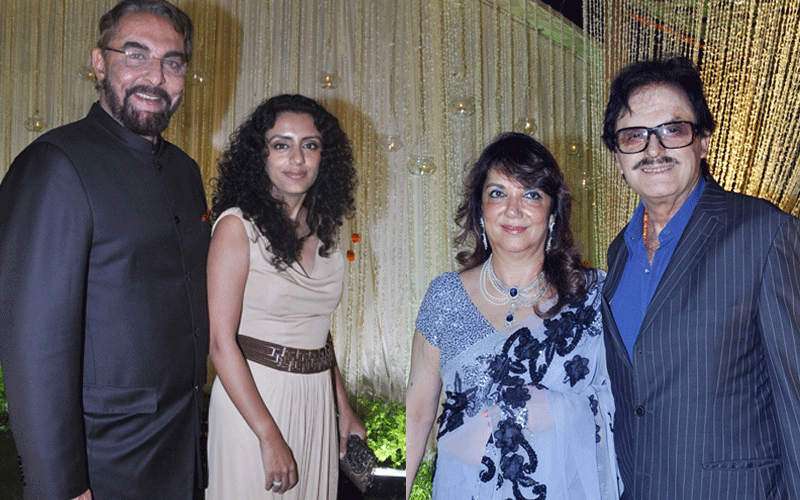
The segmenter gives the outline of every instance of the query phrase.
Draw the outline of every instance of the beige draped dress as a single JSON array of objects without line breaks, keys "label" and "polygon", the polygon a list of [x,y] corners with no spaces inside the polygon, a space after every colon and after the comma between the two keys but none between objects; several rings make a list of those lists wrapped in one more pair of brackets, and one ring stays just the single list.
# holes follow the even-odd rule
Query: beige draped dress
[{"label": "beige draped dress", "polygon": [[[208,500],[307,499],[335,499],[338,482],[338,449],[333,386],[330,371],[313,374],[299,374],[280,371],[248,361],[259,392],[292,451],[298,467],[299,483],[281,496],[264,490],[265,479],[258,442],[255,435],[235,407],[218,378],[214,382],[211,394],[208,443],[209,477]],[[325,345],[333,312],[340,302],[343,287],[344,265],[342,254],[338,249],[325,259],[317,255],[310,275],[297,263],[280,272],[270,263],[272,255],[266,248],[267,242],[254,225],[243,217],[239,208],[231,208],[220,215],[218,221],[229,214],[243,220],[250,242],[250,266],[244,294],[239,334],[295,348],[318,349]]]}]

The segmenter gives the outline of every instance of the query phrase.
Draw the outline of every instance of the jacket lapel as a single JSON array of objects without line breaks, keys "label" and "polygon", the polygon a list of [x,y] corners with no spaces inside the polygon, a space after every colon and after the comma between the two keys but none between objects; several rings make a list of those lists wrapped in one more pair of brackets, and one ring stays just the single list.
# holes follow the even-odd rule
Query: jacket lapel
[{"label": "jacket lapel", "polygon": [[632,365],[627,350],[622,340],[617,326],[612,314],[610,305],[627,261],[628,249],[623,236],[628,225],[625,226],[611,245],[608,252],[607,258],[608,272],[603,286],[601,307],[608,337],[615,353],[629,369]]},{"label": "jacket lapel", "polygon": [[602,294],[610,304],[620,280],[624,270],[628,255],[628,248],[624,241],[624,234],[627,228],[627,224],[612,243],[609,248],[607,256],[607,261],[608,271],[604,284]]},{"label": "jacket lapel", "polygon": [[655,292],[645,315],[640,332],[645,332],[653,320],[674,293],[675,289],[685,282],[684,277],[693,271],[706,251],[709,243],[717,238],[719,233],[725,226],[727,213],[725,207],[725,192],[711,177],[707,177],[707,184],[670,260],[666,270]]}]

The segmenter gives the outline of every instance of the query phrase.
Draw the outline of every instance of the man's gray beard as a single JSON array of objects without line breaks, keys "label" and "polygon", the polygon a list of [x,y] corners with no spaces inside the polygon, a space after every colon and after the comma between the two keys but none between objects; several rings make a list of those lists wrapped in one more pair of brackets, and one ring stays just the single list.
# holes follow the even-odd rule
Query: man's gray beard
[{"label": "man's gray beard", "polygon": [[[162,88],[140,85],[128,89],[121,103],[111,87],[107,77],[101,81],[101,90],[110,109],[112,116],[122,123],[125,127],[135,134],[146,137],[154,137],[161,134],[167,127],[181,100],[180,96],[173,107],[171,97]],[[130,102],[130,96],[135,92],[140,91],[156,94],[165,100],[166,104],[164,109],[156,113],[147,113],[142,117],[133,107]]]}]

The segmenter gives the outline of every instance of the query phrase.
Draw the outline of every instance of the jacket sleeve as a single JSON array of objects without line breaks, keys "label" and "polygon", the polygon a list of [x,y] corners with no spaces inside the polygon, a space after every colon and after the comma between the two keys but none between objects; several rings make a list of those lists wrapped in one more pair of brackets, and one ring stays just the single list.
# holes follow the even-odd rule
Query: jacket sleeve
[{"label": "jacket sleeve", "polygon": [[786,223],[782,224],[769,252],[764,271],[759,298],[758,322],[763,338],[781,439],[782,467],[789,498],[800,498],[800,219],[786,217]]},{"label": "jacket sleeve", "polygon": [[63,152],[53,145],[37,142],[22,152],[11,166],[0,187],[0,287],[4,293],[0,309],[0,361],[5,382],[12,430],[21,459],[25,499],[63,499],[76,497],[88,488],[87,465],[81,400],[82,394],[81,377],[85,294],[92,229],[92,220],[89,202],[76,169]]}]

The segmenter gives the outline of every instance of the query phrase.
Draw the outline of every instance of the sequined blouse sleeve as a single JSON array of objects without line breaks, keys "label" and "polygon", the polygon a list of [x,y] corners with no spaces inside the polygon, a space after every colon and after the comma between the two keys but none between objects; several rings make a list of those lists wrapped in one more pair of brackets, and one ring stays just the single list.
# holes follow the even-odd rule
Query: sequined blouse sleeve
[{"label": "sequined blouse sleeve", "polygon": [[417,329],[432,345],[440,349],[440,366],[444,366],[448,361],[479,340],[495,331],[475,307],[465,290],[457,273],[449,272],[436,277],[431,283],[420,307],[416,322]]}]

